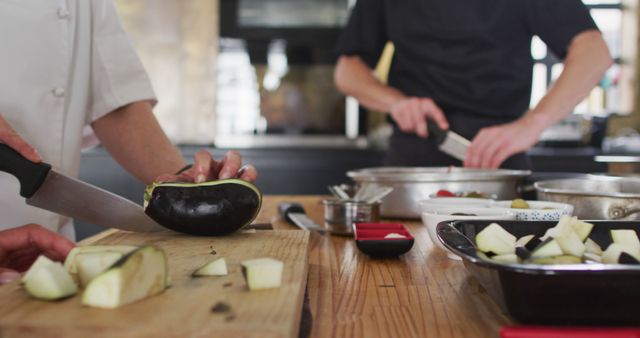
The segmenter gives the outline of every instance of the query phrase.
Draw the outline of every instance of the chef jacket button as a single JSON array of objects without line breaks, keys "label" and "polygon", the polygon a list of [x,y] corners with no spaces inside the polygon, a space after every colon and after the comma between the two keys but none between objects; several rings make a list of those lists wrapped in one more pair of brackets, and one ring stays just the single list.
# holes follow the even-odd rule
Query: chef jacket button
[{"label": "chef jacket button", "polygon": [[56,87],[52,89],[52,94],[56,97],[64,97],[65,93],[65,90],[63,88],[59,87]]},{"label": "chef jacket button", "polygon": [[59,19],[68,19],[70,15],[70,14],[66,9],[62,8],[58,8],[57,11],[57,15]]}]

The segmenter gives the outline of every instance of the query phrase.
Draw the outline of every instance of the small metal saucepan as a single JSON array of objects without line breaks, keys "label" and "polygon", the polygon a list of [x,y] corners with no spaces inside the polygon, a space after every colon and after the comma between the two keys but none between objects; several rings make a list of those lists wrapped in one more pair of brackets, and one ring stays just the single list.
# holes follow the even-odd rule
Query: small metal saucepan
[{"label": "small metal saucepan", "polygon": [[538,198],[542,200],[562,202],[574,205],[574,215],[582,219],[593,220],[640,220],[640,179],[636,178],[615,177],[596,175],[587,175],[577,178],[541,181],[534,183]]}]

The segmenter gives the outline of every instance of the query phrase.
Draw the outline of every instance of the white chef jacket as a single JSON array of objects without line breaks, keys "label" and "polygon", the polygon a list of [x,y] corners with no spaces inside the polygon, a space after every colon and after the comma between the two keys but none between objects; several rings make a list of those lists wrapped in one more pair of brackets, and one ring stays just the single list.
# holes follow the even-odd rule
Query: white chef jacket
[{"label": "white chef jacket", "polygon": [[[116,109],[132,102],[143,100],[155,101],[155,96],[146,73],[121,25],[113,0],[0,0],[0,113],[15,129],[19,134],[38,150],[44,160],[60,172],[72,176],[78,175],[84,128],[90,123]],[[19,183],[13,176],[0,171],[0,229],[15,227],[30,223],[38,224],[74,239],[73,224],[67,218],[26,205],[25,200],[19,194]]]}]

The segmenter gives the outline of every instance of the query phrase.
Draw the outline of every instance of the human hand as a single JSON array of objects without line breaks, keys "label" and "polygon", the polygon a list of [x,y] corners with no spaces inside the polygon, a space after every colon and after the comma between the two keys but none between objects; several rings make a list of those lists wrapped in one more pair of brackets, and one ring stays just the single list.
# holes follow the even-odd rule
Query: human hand
[{"label": "human hand", "polygon": [[38,256],[42,254],[55,261],[63,261],[66,257],[70,250],[74,247],[74,243],[64,237],[35,224],[29,224],[16,228],[0,231],[0,284],[4,284],[12,281],[20,277],[20,272],[24,272],[28,269]]},{"label": "human hand", "polygon": [[536,144],[544,128],[542,124],[534,122],[524,117],[513,122],[501,125],[489,127],[481,129],[474,138],[465,155],[464,164],[465,167],[483,168],[497,168],[510,156],[527,150],[535,144]]},{"label": "human hand", "polygon": [[38,152],[21,137],[4,118],[0,114],[0,142],[5,144],[19,153],[24,157],[33,162],[41,162],[42,159]]},{"label": "human hand", "polygon": [[442,111],[433,100],[429,98],[410,97],[398,101],[391,106],[390,114],[401,130],[410,133],[414,133],[425,139],[428,135],[427,123],[429,123],[428,119],[436,123],[441,129],[445,130],[449,129],[449,125]]},{"label": "human hand", "polygon": [[162,175],[155,180],[158,181],[166,181],[189,182],[201,183],[207,181],[219,179],[238,178],[251,182],[256,181],[258,174],[256,168],[252,165],[246,165],[242,166],[242,156],[236,151],[230,151],[226,153],[224,158],[220,161],[214,160],[211,154],[205,150],[199,150],[194,156],[194,163],[189,169],[177,175]]}]

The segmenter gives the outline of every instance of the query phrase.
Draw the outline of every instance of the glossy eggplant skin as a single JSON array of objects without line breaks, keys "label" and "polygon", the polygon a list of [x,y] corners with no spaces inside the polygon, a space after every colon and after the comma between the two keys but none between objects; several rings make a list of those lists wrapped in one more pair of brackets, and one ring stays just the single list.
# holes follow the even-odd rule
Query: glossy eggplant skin
[{"label": "glossy eggplant skin", "polygon": [[189,183],[158,183],[148,187],[145,196],[145,213],[161,225],[178,232],[200,236],[219,236],[232,233],[251,223],[260,210],[262,196],[258,188],[248,182],[237,179],[228,179],[197,184]]}]

